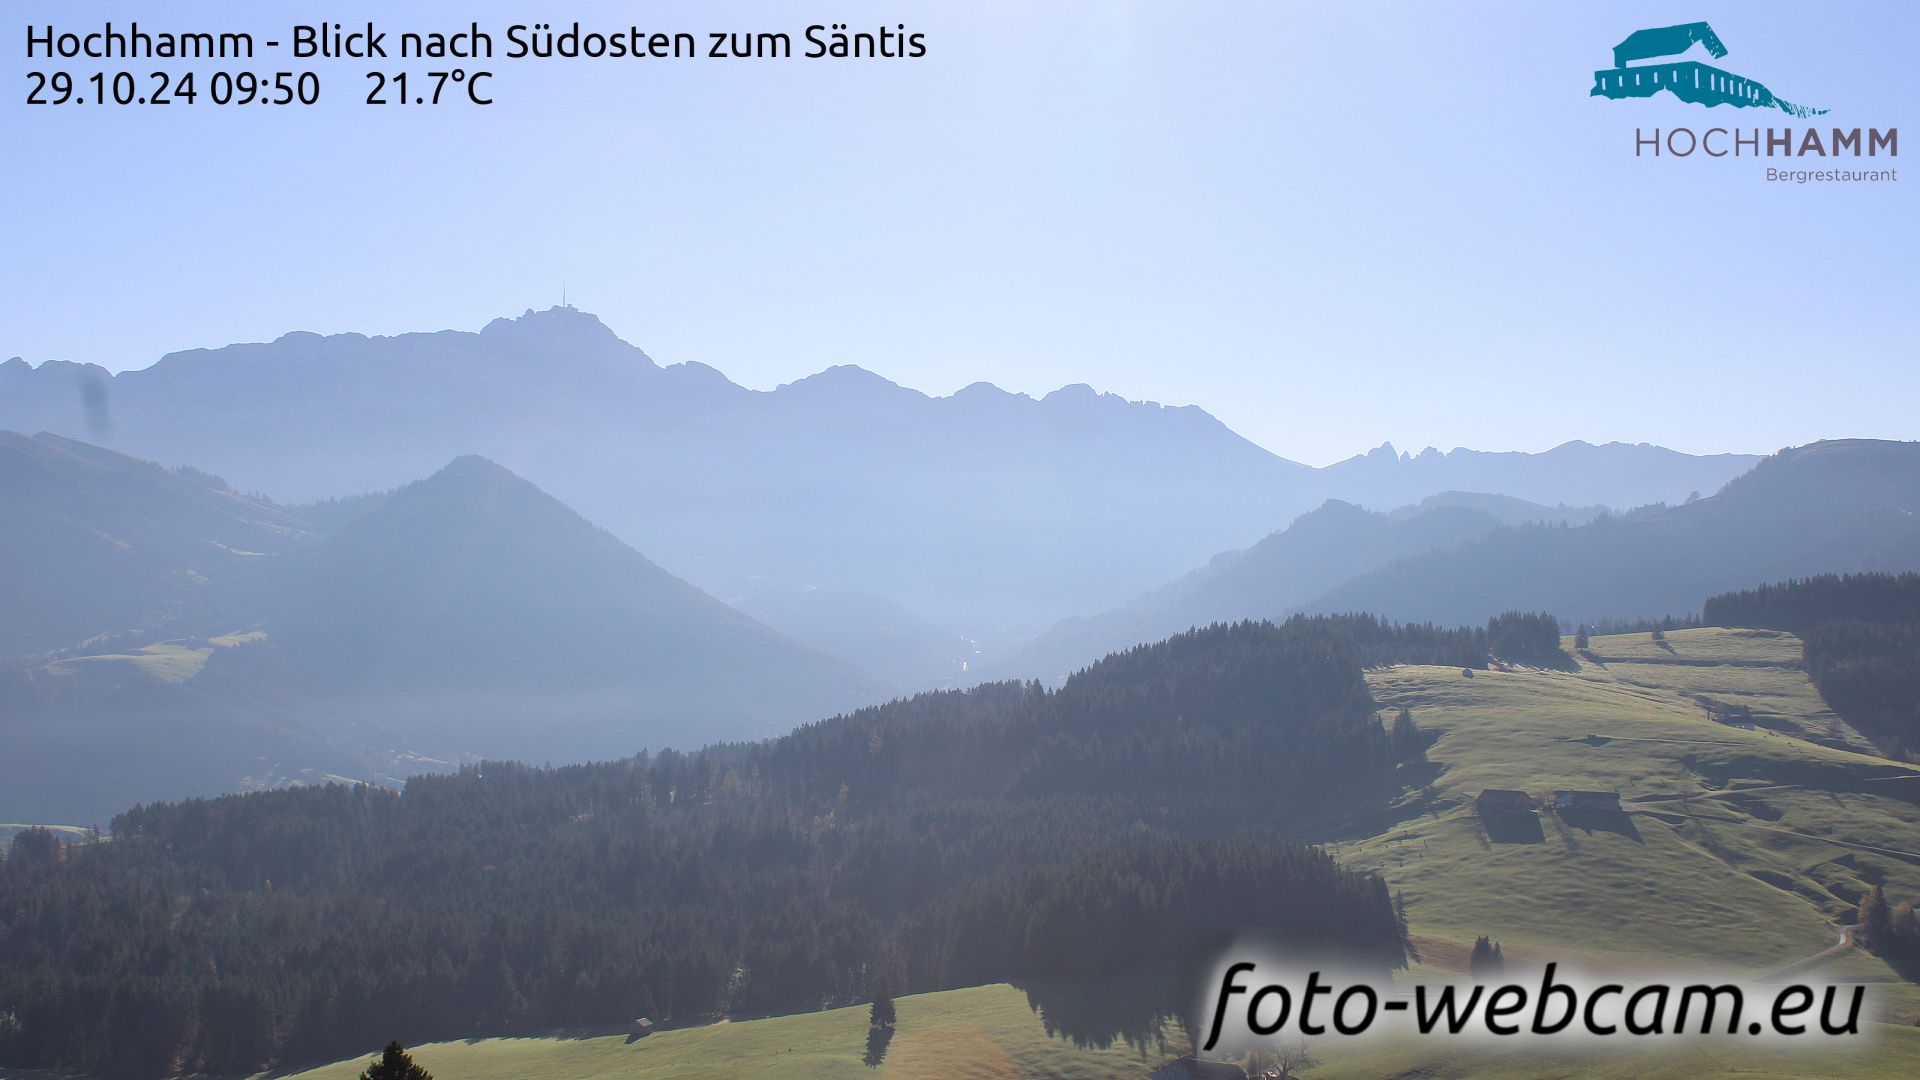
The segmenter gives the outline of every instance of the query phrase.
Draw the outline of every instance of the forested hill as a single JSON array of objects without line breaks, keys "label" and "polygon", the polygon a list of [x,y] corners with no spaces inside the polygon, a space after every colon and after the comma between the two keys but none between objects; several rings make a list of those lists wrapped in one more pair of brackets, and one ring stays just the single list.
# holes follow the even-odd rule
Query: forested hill
[{"label": "forested hill", "polygon": [[[1212,627],[1104,660],[1053,691],[1015,682],[920,697],[818,723],[773,741],[550,770],[499,763],[411,780],[403,792],[332,786],[140,807],[115,820],[112,842],[59,849],[45,832],[24,833],[0,868],[0,1064],[140,1076],[199,1070],[225,1072],[344,1056],[381,1043],[616,1025],[642,1014],[671,1023],[844,1004],[882,989],[900,993],[1010,979],[1031,986],[1117,980],[1198,955],[1227,928],[1262,926],[1378,970],[1402,963],[1405,931],[1379,878],[1340,871],[1324,853],[1282,839],[1335,817],[1365,812],[1426,767],[1416,718],[1384,724],[1362,678],[1363,665],[1401,660],[1484,667],[1488,633],[1405,628],[1354,617]],[[1192,983],[1160,973],[1121,1015],[1076,1021],[1109,1038],[1190,1004]]]},{"label": "forested hill", "polygon": [[1802,638],[1804,665],[1830,706],[1897,758],[1915,759],[1920,750],[1920,573],[1825,575],[1716,596],[1706,601],[1701,617],[1706,624],[1786,630]]},{"label": "forested hill", "polygon": [[1803,635],[1824,623],[1859,622],[1891,624],[1920,622],[1920,572],[1896,574],[1874,573],[1818,576],[1718,595],[1707,600],[1702,611],[1702,622],[1711,625],[1776,629]]}]

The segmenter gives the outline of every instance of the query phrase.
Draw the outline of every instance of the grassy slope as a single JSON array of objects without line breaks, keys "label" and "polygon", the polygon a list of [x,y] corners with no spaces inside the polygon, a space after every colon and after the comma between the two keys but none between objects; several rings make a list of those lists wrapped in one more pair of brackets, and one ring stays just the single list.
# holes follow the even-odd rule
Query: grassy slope
[{"label": "grassy slope", "polygon": [[[1063,1080],[1144,1077],[1167,1055],[1145,1057],[1124,1046],[1082,1049],[1049,1035],[1021,992],[1003,984],[899,998],[897,1030],[878,1069],[865,1067],[868,1011],[865,1007],[665,1031],[631,1042],[621,1035],[566,1039],[497,1039],[427,1045],[411,1052],[439,1080],[515,1080],[535,1076],[555,1080],[644,1076],[652,1080],[686,1080],[757,1075],[802,1080],[867,1076],[879,1080],[925,1077],[990,1079],[1043,1076]],[[352,1080],[368,1059],[358,1059],[296,1074],[299,1080]]]},{"label": "grassy slope", "polygon": [[[1474,935],[1492,933],[1517,960],[1556,959],[1615,969],[1712,968],[1758,974],[1833,946],[1841,919],[1867,881],[1882,880],[1894,897],[1920,896],[1920,864],[1862,848],[1920,852],[1920,807],[1887,794],[1886,776],[1911,771],[1854,751],[1865,742],[1835,717],[1797,669],[1798,641],[1780,634],[1707,629],[1673,632],[1662,649],[1644,634],[1597,639],[1577,672],[1493,671],[1468,680],[1453,668],[1397,667],[1370,675],[1376,697],[1389,709],[1410,705],[1424,730],[1441,733],[1428,756],[1443,768],[1430,787],[1409,795],[1397,824],[1333,846],[1344,863],[1378,869],[1407,897],[1410,923],[1430,959],[1407,974],[1413,979],[1453,978]],[[582,1078],[638,1072],[663,1080],[760,1072],[783,1076],[1139,1076],[1147,1064],[1128,1049],[1082,1050],[1049,1037],[1018,991],[1000,986],[900,999],[901,1033],[877,1073],[863,1068],[865,1011],[856,1009],[661,1033],[629,1046],[621,1038],[498,1040],[425,1047],[420,1058],[442,1080],[535,1075]],[[1887,1026],[1866,1051],[1842,1058],[1723,1047],[1654,1058],[1618,1052],[1445,1050],[1388,1041],[1320,1048],[1315,1077],[1707,1077],[1737,1074],[1818,1077],[1920,1076],[1920,1030]],[[1491,837],[1471,813],[1470,800],[1484,786],[1542,791],[1562,787],[1618,789],[1635,813],[1585,829],[1543,815],[1536,835],[1524,829]],[[1814,967],[1809,974],[1873,982],[1881,1012],[1902,1025],[1920,1015],[1920,993],[1868,954],[1850,948]],[[1761,728],[1750,731],[1711,722],[1707,703],[1750,705]],[[359,1062],[335,1065],[301,1076],[350,1078]]]},{"label": "grassy slope", "polygon": [[50,665],[53,671],[63,674],[83,664],[129,664],[158,680],[169,683],[183,683],[198,674],[213,651],[211,646],[195,647],[172,643],[162,643],[143,647],[133,654],[102,654],[62,660]]},{"label": "grassy slope", "polygon": [[[1425,811],[1375,836],[1335,847],[1343,862],[1379,869],[1406,896],[1414,932],[1459,939],[1490,932],[1522,946],[1566,946],[1614,959],[1675,958],[1765,969],[1833,944],[1837,924],[1869,880],[1881,880],[1895,896],[1920,895],[1920,864],[1860,849],[1920,850],[1920,807],[1886,794],[1884,776],[1912,772],[1885,761],[1764,728],[1745,730],[1712,722],[1698,697],[1751,703],[1760,722],[1822,738],[1837,725],[1853,739],[1799,672],[1783,667],[1699,667],[1622,661],[1636,641],[1602,638],[1593,643],[1604,664],[1583,661],[1578,672],[1495,671],[1468,681],[1455,669],[1400,667],[1372,674],[1374,692],[1389,709],[1409,705],[1424,728],[1443,732],[1428,755],[1445,770],[1423,794]],[[1471,811],[1470,800],[1483,787],[1518,788],[1538,793],[1562,786],[1619,790],[1632,809],[1623,829],[1571,827],[1555,815],[1538,816],[1539,827],[1491,837]],[[1781,655],[1777,636],[1710,629],[1670,633],[1669,644],[1679,656],[1753,660]]]},{"label": "grassy slope", "polygon": [[[1399,667],[1370,675],[1376,696],[1388,707],[1411,706],[1424,729],[1442,733],[1428,755],[1444,769],[1431,787],[1408,800],[1417,813],[1381,833],[1335,846],[1343,863],[1379,869],[1407,899],[1410,926],[1436,962],[1414,967],[1411,979],[1448,977],[1474,935],[1491,934],[1520,960],[1555,960],[1626,970],[1711,969],[1755,975],[1827,949],[1866,883],[1880,880],[1895,897],[1920,896],[1920,863],[1866,849],[1920,853],[1920,807],[1884,792],[1915,781],[1875,779],[1914,772],[1848,749],[1866,743],[1828,710],[1796,665],[1798,640],[1764,632],[1705,629],[1669,633],[1665,649],[1643,634],[1597,639],[1577,672],[1497,671],[1464,680],[1457,669]],[[1887,1025],[1868,1050],[1842,1057],[1718,1048],[1664,1056],[1464,1050],[1437,1056],[1430,1046],[1387,1043],[1326,1048],[1312,1077],[1485,1077],[1920,1076],[1920,1030]],[[1562,787],[1617,789],[1633,814],[1592,828],[1573,827],[1552,814],[1491,835],[1473,815],[1469,801],[1484,786],[1541,792]],[[1909,1025],[1920,1013],[1920,993],[1871,956],[1851,947],[1796,975],[1874,982],[1871,999],[1892,1024]],[[1711,722],[1707,704],[1751,706],[1759,728],[1746,730]]]}]

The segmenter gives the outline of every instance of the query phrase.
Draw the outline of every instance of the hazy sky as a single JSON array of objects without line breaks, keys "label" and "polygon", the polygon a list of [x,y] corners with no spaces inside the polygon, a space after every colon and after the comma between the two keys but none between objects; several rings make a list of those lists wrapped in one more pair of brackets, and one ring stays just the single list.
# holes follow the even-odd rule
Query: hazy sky
[{"label": "hazy sky", "polygon": [[[1692,451],[1760,451],[1834,435],[1920,438],[1915,174],[1887,184],[1767,184],[1764,159],[1634,159],[1635,127],[1806,127],[1781,112],[1588,98],[1592,74],[1632,29],[1708,19],[1731,51],[1720,65],[1764,82],[1784,99],[1831,108],[1821,127],[1908,126],[1908,153],[1920,150],[1920,5],[1909,3],[1106,3],[1089,0],[923,3],[371,3],[15,2],[4,21],[6,197],[0,204],[0,354],[141,368],[170,350],[312,332],[469,328],[568,296],[663,363],[698,360],[763,389],[837,363],[856,363],[933,394],[981,380],[1036,394],[1079,381],[1135,398],[1201,405],[1275,453],[1320,464],[1378,444],[1539,450],[1569,439],[1653,441]],[[819,17],[925,32],[930,55],[918,61],[494,61],[494,107],[365,107],[364,70],[436,67],[426,62],[326,63],[321,107],[25,107],[25,36],[28,22],[78,30],[137,17],[148,29],[251,29],[264,39],[320,15],[420,30],[543,19],[666,30],[800,30]]]}]

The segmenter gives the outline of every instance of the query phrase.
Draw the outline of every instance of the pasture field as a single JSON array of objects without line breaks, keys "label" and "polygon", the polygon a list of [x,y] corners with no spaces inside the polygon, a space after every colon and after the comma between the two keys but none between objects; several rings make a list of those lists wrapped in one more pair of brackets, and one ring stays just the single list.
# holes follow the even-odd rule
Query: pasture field
[{"label": "pasture field", "polygon": [[82,665],[127,664],[160,681],[175,684],[186,682],[200,672],[213,651],[213,646],[194,647],[175,643],[160,643],[143,647],[132,653],[103,654],[60,660],[49,666],[56,672],[73,670]]},{"label": "pasture field", "polygon": [[[1869,883],[1879,882],[1895,897],[1920,896],[1920,771],[1827,743],[1827,732],[1838,724],[1843,744],[1859,737],[1830,712],[1801,672],[1783,665],[1785,635],[1704,628],[1667,634],[1669,647],[1705,665],[1677,665],[1645,635],[1594,638],[1590,651],[1611,661],[1581,660],[1578,671],[1493,671],[1465,680],[1456,669],[1395,667],[1369,675],[1375,695],[1388,710],[1408,706],[1423,729],[1439,734],[1428,755],[1441,769],[1433,783],[1405,800],[1406,818],[1374,835],[1332,845],[1342,862],[1379,870],[1405,898],[1413,932],[1469,942],[1483,932],[1522,948],[1551,946],[1603,962],[1671,960],[1763,971],[1827,948]],[[1549,813],[1483,822],[1472,810],[1472,797],[1489,786],[1541,794],[1562,788],[1618,791],[1627,813],[1568,817]],[[1712,708],[1731,699],[1752,705],[1757,726],[1749,730],[1713,721]]]},{"label": "pasture field", "polygon": [[175,640],[148,645],[129,653],[106,653],[59,660],[49,665],[49,670],[57,673],[77,671],[83,665],[127,665],[161,682],[177,684],[189,681],[201,672],[216,648],[232,648],[265,640],[265,631],[253,630],[224,634],[197,642],[193,640]]}]

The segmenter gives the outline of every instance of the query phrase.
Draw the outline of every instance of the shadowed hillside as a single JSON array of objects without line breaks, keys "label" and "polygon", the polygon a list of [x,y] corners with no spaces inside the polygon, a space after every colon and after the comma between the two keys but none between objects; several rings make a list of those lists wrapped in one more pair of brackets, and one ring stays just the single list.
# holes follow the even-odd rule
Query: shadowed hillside
[{"label": "shadowed hillside", "polygon": [[257,618],[263,588],[285,554],[309,539],[302,521],[284,508],[235,493],[217,478],[186,468],[172,469],[55,435],[26,436],[0,430],[0,593],[5,599],[0,625],[0,659],[62,648],[92,638],[143,629],[178,635],[218,633]]},{"label": "shadowed hillside", "polygon": [[463,457],[428,479],[382,495],[294,509],[236,495],[212,476],[161,467],[65,439],[0,436],[0,476],[9,499],[0,574],[9,602],[0,627],[16,650],[0,660],[0,820],[98,822],[130,801],[322,781],[331,775],[376,780],[483,754],[557,761],[756,736],[883,699],[889,691],[868,674],[797,643],[674,577],[520,478],[481,458]]},{"label": "shadowed hillside", "polygon": [[619,753],[622,749],[770,733],[802,720],[867,704],[885,693],[879,683],[842,662],[814,652],[674,577],[530,484],[485,459],[464,456],[431,477],[394,493],[313,551],[297,568],[289,602],[269,623],[269,640],[261,649],[221,659],[274,665],[339,723],[371,720],[416,748],[543,760]]}]

